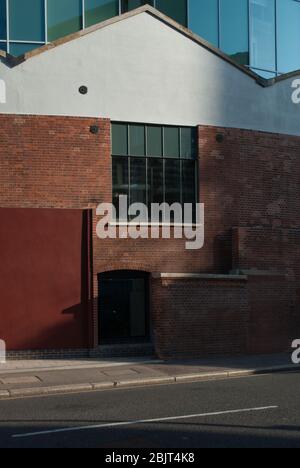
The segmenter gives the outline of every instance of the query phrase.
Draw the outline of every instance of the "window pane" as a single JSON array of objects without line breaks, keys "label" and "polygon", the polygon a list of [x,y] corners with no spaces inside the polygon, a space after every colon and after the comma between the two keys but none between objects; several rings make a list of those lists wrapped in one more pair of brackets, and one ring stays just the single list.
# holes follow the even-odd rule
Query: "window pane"
[{"label": "window pane", "polygon": [[165,199],[166,203],[171,204],[176,203],[174,202],[181,203],[180,188],[180,161],[172,160],[165,160]]},{"label": "window pane", "polygon": [[128,131],[127,133],[128,128],[126,124],[119,124],[115,123],[113,124],[112,125],[112,154],[115,155],[127,155],[128,153]]},{"label": "window pane", "polygon": [[249,43],[248,0],[220,0],[220,49],[233,58],[237,63],[244,65],[249,65]]},{"label": "window pane", "polygon": [[148,4],[152,6],[153,6],[153,0],[122,0],[122,11],[123,13],[137,8],[143,5]]},{"label": "window pane", "polygon": [[12,43],[11,41],[10,46],[10,54],[16,56],[16,57],[19,56],[23,55],[26,53],[39,47],[41,47],[41,45],[21,43]]},{"label": "window pane", "polygon": [[218,0],[189,0],[189,23],[188,27],[194,32],[209,42],[217,47],[219,43],[218,30]]},{"label": "window pane", "polygon": [[263,78],[270,79],[276,78],[277,74],[278,73],[272,72],[267,72],[259,70],[258,70],[255,68],[250,69],[255,73],[263,77]]},{"label": "window pane", "polygon": [[10,0],[9,4],[10,8],[9,10],[10,26],[10,40],[35,41],[45,41],[45,27],[44,4],[44,0]]},{"label": "window pane", "polygon": [[85,22],[86,28],[100,22],[118,15],[119,13],[119,0],[85,0]]},{"label": "window pane", "polygon": [[278,71],[281,73],[285,73],[300,69],[300,3],[293,0],[277,0],[277,15],[278,23],[277,21],[278,49]]},{"label": "window pane", "polygon": [[162,127],[156,126],[148,126],[147,129],[147,156],[160,157],[162,157]]},{"label": "window pane", "polygon": [[196,203],[195,176],[196,165],[195,161],[182,161],[182,176],[183,198],[183,203]]},{"label": "window pane", "polygon": [[48,6],[48,40],[51,41],[80,30],[82,27],[82,7],[81,0],[48,0],[47,4]]},{"label": "window pane", "polygon": [[252,67],[269,71],[275,71],[276,67],[275,52],[276,52],[275,41],[275,5],[274,0],[250,0],[250,16],[251,34],[250,57],[250,63]]},{"label": "window pane", "polygon": [[7,51],[7,47],[6,42],[0,42],[0,50],[2,50]]},{"label": "window pane", "polygon": [[197,130],[194,128],[183,128],[185,127],[181,128],[181,157],[185,159],[195,159],[197,154]]},{"label": "window pane", "polygon": [[146,197],[147,193],[146,186],[147,186],[146,181],[146,159],[136,158],[130,158],[130,204],[135,203],[142,203],[146,204],[147,199]]},{"label": "window pane", "polygon": [[[7,39],[6,26],[6,0],[0,0],[0,39]],[[1,44],[0,46],[1,48]]]},{"label": "window pane", "polygon": [[167,157],[179,157],[179,128],[175,127],[164,127],[164,156]]},{"label": "window pane", "polygon": [[187,1],[185,0],[156,0],[156,8],[179,23],[185,26],[187,26]]},{"label": "window pane", "polygon": [[145,126],[143,125],[129,125],[129,139],[130,145],[129,152],[130,156],[145,156]]},{"label": "window pane", "polygon": [[161,204],[164,200],[163,187],[163,159],[148,159],[148,194],[149,208],[151,203],[157,203]]},{"label": "window pane", "polygon": [[[129,198],[129,191],[128,168],[128,159],[123,157],[113,157],[112,160],[113,189],[113,203],[117,210],[117,219],[120,219],[119,206],[119,198],[121,195],[125,195]],[[126,215],[125,219],[121,218],[124,220],[128,220]]]},{"label": "window pane", "polygon": [[196,161],[182,161],[182,204],[193,204],[192,219],[187,221],[195,222],[196,218],[195,208],[196,206],[195,204],[197,200],[196,191]]}]

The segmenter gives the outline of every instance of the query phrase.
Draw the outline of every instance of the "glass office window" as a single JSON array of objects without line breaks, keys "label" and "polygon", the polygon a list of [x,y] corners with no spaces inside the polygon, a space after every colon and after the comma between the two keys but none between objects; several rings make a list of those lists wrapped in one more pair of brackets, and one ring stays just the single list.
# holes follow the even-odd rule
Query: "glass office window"
[{"label": "glass office window", "polygon": [[145,126],[143,125],[129,125],[129,154],[132,156],[145,156]]},{"label": "glass office window", "polygon": [[195,159],[196,155],[197,143],[197,130],[194,128],[186,127],[183,128],[181,128],[180,138],[181,144],[181,149],[180,153],[182,158],[189,159]]},{"label": "glass office window", "polygon": [[177,203],[181,203],[181,189],[180,164],[181,164],[180,160],[165,160],[165,202],[169,204]]},{"label": "glass office window", "polygon": [[130,204],[137,203],[142,203],[146,204],[147,200],[147,186],[146,163],[146,159],[142,158],[130,158]]},{"label": "glass office window", "polygon": [[296,2],[295,0],[277,0],[277,47],[278,61],[277,68],[280,73],[285,73],[300,69],[300,2]]},{"label": "glass office window", "polygon": [[[192,203],[195,213],[195,204],[197,200],[197,184],[196,180],[197,170],[197,128],[152,125],[117,123],[112,123],[112,160],[113,182],[113,202],[118,211],[120,195],[127,195],[130,204],[137,202],[148,203],[149,213],[151,215],[151,203],[161,204],[165,202],[171,204],[176,203]],[[160,212],[161,222],[164,215]]]},{"label": "glass office window", "polygon": [[119,0],[85,0],[85,26],[88,27],[100,22],[118,15],[119,13]]},{"label": "glass office window", "polygon": [[152,203],[161,203],[164,198],[164,181],[163,183],[164,178],[163,159],[158,159],[150,158],[148,161],[148,196],[149,208]]},{"label": "glass office window", "polygon": [[112,151],[113,155],[127,155],[128,153],[128,128],[127,124],[118,123],[114,123],[113,125],[112,123]]},{"label": "glass office window", "polygon": [[148,4],[152,6],[153,6],[154,3],[153,0],[122,0],[122,5],[121,9],[123,13],[137,8],[143,5]]},{"label": "glass office window", "polygon": [[220,0],[220,49],[233,58],[238,63],[242,65],[249,65],[249,38],[248,5],[248,0]]},{"label": "glass office window", "polygon": [[82,5],[81,0],[47,0],[48,34],[48,40],[52,41],[64,36],[80,30],[82,27]]},{"label": "glass office window", "polygon": [[182,198],[183,203],[195,203],[196,185],[195,170],[195,166],[194,161],[188,161],[184,160],[183,162],[182,160],[182,181],[183,179],[182,185],[183,189]]},{"label": "glass office window", "polygon": [[218,48],[219,43],[218,22],[219,11],[218,10],[218,0],[189,0],[189,28],[194,32]]},{"label": "glass office window", "polygon": [[[0,0],[0,40],[5,40],[7,39],[6,22],[6,0]],[[0,46],[1,48],[1,44]]]},{"label": "glass office window", "polygon": [[39,41],[41,42],[45,40],[45,23],[44,0],[9,0],[9,28],[10,40],[21,41]]},{"label": "glass office window", "polygon": [[149,126],[151,125],[147,126],[147,156],[158,157],[162,157],[163,153],[162,134],[162,128],[159,126]]},{"label": "glass office window", "polygon": [[172,18],[182,25],[187,26],[187,1],[185,0],[156,0],[156,8],[168,16]]},{"label": "glass office window", "polygon": [[125,196],[129,197],[129,168],[128,159],[121,156],[119,157],[113,157],[112,166],[112,171],[113,193],[112,192],[113,203],[117,212],[117,219],[120,219],[119,206],[119,199],[121,196]]},{"label": "glass office window", "polygon": [[267,71],[267,73],[260,72],[260,74],[269,78],[270,76],[270,72],[276,71],[276,52],[275,29],[275,0],[250,0],[250,62],[252,67],[258,69]]},{"label": "glass office window", "polygon": [[166,157],[175,158],[179,158],[180,154],[179,145],[179,128],[177,127],[164,127],[164,156]]}]

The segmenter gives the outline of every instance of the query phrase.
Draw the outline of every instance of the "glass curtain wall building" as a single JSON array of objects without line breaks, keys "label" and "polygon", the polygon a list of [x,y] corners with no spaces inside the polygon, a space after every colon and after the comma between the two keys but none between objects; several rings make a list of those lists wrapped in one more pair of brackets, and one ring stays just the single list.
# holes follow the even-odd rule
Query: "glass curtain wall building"
[{"label": "glass curtain wall building", "polygon": [[294,0],[0,0],[0,48],[16,56],[59,38],[148,3],[193,31],[226,53],[240,64],[247,66],[266,78],[289,72],[300,68],[300,0]]}]

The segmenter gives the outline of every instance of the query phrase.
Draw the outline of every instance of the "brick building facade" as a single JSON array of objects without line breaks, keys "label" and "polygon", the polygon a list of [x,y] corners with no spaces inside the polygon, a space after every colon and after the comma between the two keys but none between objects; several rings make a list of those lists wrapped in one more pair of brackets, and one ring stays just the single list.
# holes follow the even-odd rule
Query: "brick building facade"
[{"label": "brick building facade", "polygon": [[[40,95],[45,111],[33,113],[28,100],[28,111],[0,108],[0,211],[2,228],[0,234],[0,337],[5,339],[11,356],[37,355],[108,355],[114,353],[139,353],[148,348],[161,358],[196,357],[212,354],[242,354],[286,351],[300,332],[299,310],[300,210],[300,168],[299,164],[300,138],[290,124],[291,131],[272,131],[262,124],[256,129],[240,117],[241,125],[213,125],[201,120],[179,121],[197,127],[198,198],[205,206],[205,244],[201,250],[185,250],[185,239],[99,239],[96,234],[98,204],[112,202],[112,148],[111,121],[123,121],[121,109],[120,116],[100,109],[91,117],[76,115],[76,111],[53,112],[46,109],[53,104]],[[102,315],[101,289],[104,284],[108,287],[113,278],[104,276],[111,272],[129,272],[144,273],[147,303],[147,338],[129,343],[123,340],[110,342],[101,337]],[[240,69],[214,50],[208,52],[217,63],[226,61],[226,69],[263,93],[282,85],[282,80],[270,87],[262,87],[251,72]],[[33,67],[47,54],[57,54],[62,63],[66,56],[59,56],[60,46],[52,51],[25,57],[25,67],[32,59]],[[138,120],[134,102],[133,109],[128,109],[128,122],[147,122],[147,113]],[[174,22],[163,19],[164,26],[172,34],[182,35],[182,31],[174,31]],[[146,6],[139,14],[124,15],[128,21],[149,13]],[[65,47],[84,39],[81,35],[66,40]],[[80,71],[71,49],[66,54],[72,57],[75,72]],[[179,124],[159,117],[157,124]],[[184,40],[200,48],[185,32]],[[163,14],[154,19],[151,9],[151,21],[160,22]],[[113,20],[112,27],[120,27],[120,21]],[[9,88],[14,89],[14,81],[8,81]],[[146,326],[136,319],[136,327]]]},{"label": "brick building facade", "polygon": [[[199,198],[205,205],[205,247],[197,251],[185,250],[184,239],[99,240],[96,235],[96,207],[98,202],[111,202],[111,173],[110,122],[106,119],[1,115],[0,145],[1,161],[1,218],[6,230],[2,229],[2,266],[1,297],[12,296],[15,301],[10,302],[8,297],[3,301],[9,320],[1,320],[1,334],[6,337],[11,350],[98,348],[98,323],[102,316],[98,308],[98,275],[103,272],[120,270],[143,271],[150,275],[152,338],[156,352],[161,357],[184,357],[212,354],[261,353],[287,350],[299,327],[299,279],[300,231],[297,223],[299,175],[297,156],[300,146],[300,138],[243,130],[199,126]],[[42,288],[58,278],[68,278],[62,289],[71,288],[66,303],[75,302],[63,309],[68,321],[62,321],[58,312],[63,305],[64,297],[50,309],[47,324],[40,320],[40,315],[45,316],[54,291],[46,288],[40,304],[33,306],[36,288]],[[18,295],[18,286],[24,281],[16,273],[28,266],[28,255],[32,260],[37,278]],[[24,307],[24,301],[31,312],[30,319],[25,325],[17,319],[16,312]],[[56,251],[60,261],[46,263],[45,269],[43,247],[51,259]],[[60,238],[66,243],[59,248],[55,244],[56,229],[61,229]],[[32,323],[40,324],[43,339],[33,339],[37,332]],[[90,125],[99,125],[100,132],[96,135],[90,133]],[[74,276],[68,276],[61,266],[72,268]],[[41,236],[39,249],[34,240],[36,235]],[[56,299],[62,291],[54,289]],[[222,134],[222,142],[217,141],[216,136]],[[10,244],[5,240],[11,232]],[[24,243],[30,238],[34,245]],[[76,238],[78,247],[71,245]]]}]

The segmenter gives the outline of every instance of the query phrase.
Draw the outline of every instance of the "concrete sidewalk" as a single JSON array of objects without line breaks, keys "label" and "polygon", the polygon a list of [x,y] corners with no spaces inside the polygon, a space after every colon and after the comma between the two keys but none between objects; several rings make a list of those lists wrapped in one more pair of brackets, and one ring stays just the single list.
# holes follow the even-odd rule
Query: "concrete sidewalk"
[{"label": "concrete sidewalk", "polygon": [[138,359],[133,360],[129,359],[99,360],[89,359],[77,361],[73,360],[63,361],[51,360],[35,361],[31,360],[25,361],[9,361],[5,364],[0,364],[0,399],[67,393],[93,391],[150,385],[181,383],[188,382],[232,378],[271,372],[300,369],[300,367],[291,363],[291,358],[289,354],[270,355],[224,358],[214,357],[192,361],[166,361]]}]

